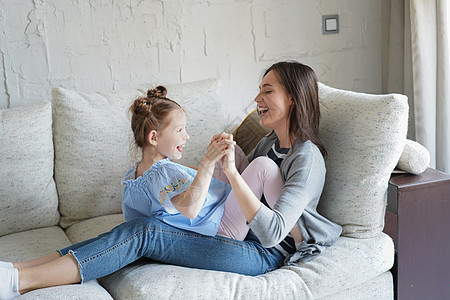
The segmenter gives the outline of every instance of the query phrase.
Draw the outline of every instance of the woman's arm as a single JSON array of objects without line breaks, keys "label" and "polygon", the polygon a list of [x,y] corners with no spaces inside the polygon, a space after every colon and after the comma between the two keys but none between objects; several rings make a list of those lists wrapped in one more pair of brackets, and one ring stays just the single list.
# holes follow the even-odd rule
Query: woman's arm
[{"label": "woman's arm", "polygon": [[[242,177],[238,171],[236,167],[234,146],[231,146],[232,150],[222,158],[222,166],[223,170],[229,181],[233,191],[243,212],[247,222],[250,222],[254,217],[262,205],[260,199],[257,198],[251,189]],[[213,137],[217,140],[223,139],[232,140],[232,135],[224,133]]]},{"label": "woman's arm", "polygon": [[187,217],[192,219],[196,217],[204,204],[214,170],[215,164],[220,158],[229,153],[234,142],[229,140],[212,141],[198,169],[198,171],[192,183],[186,191],[172,198],[171,201],[174,207],[182,214]]},{"label": "woman's arm", "polygon": [[247,222],[251,222],[260,208],[262,204],[260,200],[255,196],[253,192],[245,181],[236,169],[235,167],[231,167],[235,170],[230,170],[224,171],[232,187],[234,193],[244,215],[247,221]]}]

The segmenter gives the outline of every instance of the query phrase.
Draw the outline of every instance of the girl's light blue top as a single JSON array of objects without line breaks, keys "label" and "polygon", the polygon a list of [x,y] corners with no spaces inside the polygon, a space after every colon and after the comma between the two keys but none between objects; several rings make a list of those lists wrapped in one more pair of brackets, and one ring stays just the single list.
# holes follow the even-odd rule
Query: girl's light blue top
[{"label": "girl's light blue top", "polygon": [[214,178],[212,178],[204,204],[196,218],[190,219],[178,212],[171,202],[173,197],[182,193],[187,190],[197,173],[197,171],[173,162],[166,158],[156,163],[139,178],[135,178],[137,164],[128,171],[122,180],[122,209],[126,221],[141,217],[155,217],[172,226],[202,234],[212,236],[216,235],[223,214],[225,201],[231,189],[230,185]]}]

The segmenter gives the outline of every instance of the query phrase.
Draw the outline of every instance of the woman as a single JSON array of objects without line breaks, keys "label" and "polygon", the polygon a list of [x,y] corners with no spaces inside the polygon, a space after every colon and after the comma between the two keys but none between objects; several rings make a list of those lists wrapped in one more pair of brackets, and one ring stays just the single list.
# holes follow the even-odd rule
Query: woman
[{"label": "woman", "polygon": [[[147,257],[157,261],[189,267],[232,272],[249,275],[259,275],[279,267],[286,263],[309,260],[334,243],[341,232],[341,227],[318,214],[316,209],[325,180],[324,148],[318,134],[320,115],[318,97],[317,79],[312,69],[297,62],[280,62],[270,67],[265,73],[260,86],[260,92],[255,98],[260,116],[260,123],[274,131],[263,138],[249,156],[250,161],[262,156],[272,157],[279,167],[284,186],[276,202],[266,206],[264,198],[260,200],[253,193],[234,166],[234,152],[228,153],[223,160],[223,168],[251,231],[243,242],[219,236],[213,237],[190,233],[166,224],[154,218],[138,218],[122,224],[97,238],[74,245],[65,250],[28,262],[10,264],[6,263],[0,269],[0,282],[9,282],[7,286],[0,284],[0,299],[8,299],[34,289],[58,285],[83,282],[109,274],[142,257]],[[223,134],[215,136],[213,140],[223,138]],[[78,261],[72,254],[77,253]],[[177,247],[170,247],[176,243]]]}]

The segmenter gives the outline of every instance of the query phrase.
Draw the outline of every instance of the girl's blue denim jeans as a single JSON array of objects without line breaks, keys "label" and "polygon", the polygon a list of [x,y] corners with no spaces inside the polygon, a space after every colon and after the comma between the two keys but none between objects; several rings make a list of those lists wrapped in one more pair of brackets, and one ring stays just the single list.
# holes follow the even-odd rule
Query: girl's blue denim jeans
[{"label": "girl's blue denim jeans", "polygon": [[238,241],[219,236],[211,237],[175,228],[154,218],[138,218],[128,222],[121,224],[110,231],[92,239],[70,246],[59,251],[61,255],[71,254],[75,258],[79,265],[80,274],[83,282],[102,277],[112,273],[143,257],[161,262],[188,267],[237,273],[247,275],[259,275],[270,271],[282,266],[285,258],[279,251],[273,248],[264,248],[255,236],[250,233],[244,241]]}]

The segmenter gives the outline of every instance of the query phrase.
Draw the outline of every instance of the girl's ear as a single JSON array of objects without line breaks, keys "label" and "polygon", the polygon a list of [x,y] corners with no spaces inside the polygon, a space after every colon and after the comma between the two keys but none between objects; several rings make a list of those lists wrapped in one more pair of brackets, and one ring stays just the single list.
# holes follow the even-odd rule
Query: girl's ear
[{"label": "girl's ear", "polygon": [[150,145],[155,146],[157,146],[157,132],[155,130],[151,130],[153,131],[150,131],[147,138]]}]

